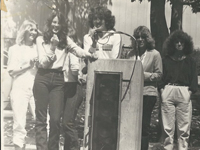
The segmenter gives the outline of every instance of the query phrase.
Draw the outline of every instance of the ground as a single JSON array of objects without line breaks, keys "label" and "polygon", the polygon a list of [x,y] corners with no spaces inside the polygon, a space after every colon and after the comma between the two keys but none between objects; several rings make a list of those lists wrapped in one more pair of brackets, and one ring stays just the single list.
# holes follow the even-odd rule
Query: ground
[{"label": "ground", "polygon": [[[190,146],[190,150],[200,150],[200,104],[200,100],[194,100],[192,101],[193,105],[193,112],[191,130],[190,143],[189,141]],[[151,128],[150,135],[151,135],[150,139],[151,145],[150,144],[150,149],[158,150],[160,149],[159,138],[160,133],[159,129],[158,116],[158,112],[159,101],[157,101],[157,102],[152,115]],[[11,150],[13,149],[12,136],[12,127],[13,123],[11,111],[10,112],[9,107],[8,105],[7,110],[4,114],[5,114],[4,121],[4,140],[5,150]],[[30,113],[28,113],[27,116],[27,124],[26,128],[28,132],[26,140],[28,150],[35,150],[35,137],[34,122]],[[83,137],[84,123],[84,101],[83,101],[79,109],[79,111],[76,119],[77,129],[79,133],[80,143],[82,144]],[[63,143],[63,138],[61,135],[61,146]]]}]

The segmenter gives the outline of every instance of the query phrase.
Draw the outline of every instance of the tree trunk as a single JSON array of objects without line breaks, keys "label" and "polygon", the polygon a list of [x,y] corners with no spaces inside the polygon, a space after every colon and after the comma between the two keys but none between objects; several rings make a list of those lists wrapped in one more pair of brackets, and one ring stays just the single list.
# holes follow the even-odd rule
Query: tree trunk
[{"label": "tree trunk", "polygon": [[[162,50],[162,46],[165,40],[169,35],[169,33],[166,21],[165,14],[165,0],[151,0],[151,5],[150,22],[152,35],[155,40],[155,48],[160,52],[161,56],[164,56],[165,53]],[[162,140],[162,131],[163,133],[162,123],[160,107],[160,103],[159,105],[159,116],[158,114],[159,123],[157,127],[157,132],[158,132],[157,136],[157,140],[160,141]]]},{"label": "tree trunk", "polygon": [[165,54],[162,51],[162,47],[163,43],[165,40],[169,35],[169,33],[166,21],[165,14],[165,0],[151,0],[151,8],[150,19],[150,23],[152,35],[155,40],[155,47],[160,53],[162,57]]},{"label": "tree trunk", "polygon": [[171,0],[172,6],[171,22],[170,33],[171,33],[176,30],[182,30],[182,19],[183,9],[183,5],[182,0]]}]

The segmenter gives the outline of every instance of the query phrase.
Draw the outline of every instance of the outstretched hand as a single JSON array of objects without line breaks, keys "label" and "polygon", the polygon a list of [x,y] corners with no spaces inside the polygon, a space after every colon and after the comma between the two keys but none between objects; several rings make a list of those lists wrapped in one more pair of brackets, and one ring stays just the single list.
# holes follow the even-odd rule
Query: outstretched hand
[{"label": "outstretched hand", "polygon": [[98,57],[96,53],[92,53],[90,57],[89,58],[90,61],[94,61],[98,59]]}]

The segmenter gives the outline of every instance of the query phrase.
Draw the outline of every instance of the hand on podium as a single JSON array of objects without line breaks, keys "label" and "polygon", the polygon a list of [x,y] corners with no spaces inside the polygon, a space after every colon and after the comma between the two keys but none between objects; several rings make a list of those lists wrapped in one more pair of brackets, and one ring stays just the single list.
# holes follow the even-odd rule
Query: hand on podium
[{"label": "hand on podium", "polygon": [[90,58],[89,59],[90,61],[94,61],[98,59],[98,57],[96,53],[92,53]]}]

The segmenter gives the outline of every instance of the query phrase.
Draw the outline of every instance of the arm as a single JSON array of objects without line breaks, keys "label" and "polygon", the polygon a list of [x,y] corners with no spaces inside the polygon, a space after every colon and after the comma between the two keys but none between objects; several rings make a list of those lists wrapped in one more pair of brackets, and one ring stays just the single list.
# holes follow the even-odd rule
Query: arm
[{"label": "arm", "polygon": [[90,54],[89,52],[84,50],[78,46],[68,37],[67,36],[67,40],[68,48],[67,46],[68,49],[67,50],[72,53],[76,56],[78,57],[89,58],[87,57],[92,58],[91,52]]},{"label": "arm", "polygon": [[162,76],[163,69],[162,68],[162,60],[160,55],[158,51],[154,57],[153,62],[154,60],[153,65],[154,65],[153,67],[153,71],[152,73],[148,72],[144,72],[145,81],[160,81],[160,80]]},{"label": "arm", "polygon": [[91,36],[88,34],[84,36],[83,41],[84,46],[84,50],[89,52],[91,48],[93,49],[91,50],[94,51],[96,50],[96,48],[92,48],[92,42]]},{"label": "arm", "polygon": [[79,72],[80,65],[79,60],[79,58],[74,55],[70,53],[69,54],[70,68],[71,71],[74,76],[78,76]]},{"label": "arm", "polygon": [[39,59],[39,63],[38,67],[43,68],[48,68],[48,66],[52,64],[56,59],[55,50],[55,46],[50,45],[48,50],[45,50],[44,45],[43,47],[44,42],[43,38],[41,36],[37,38],[36,41],[37,48]]},{"label": "arm", "polygon": [[190,76],[191,81],[189,86],[189,90],[190,94],[195,93],[197,91],[198,87],[198,82],[197,67],[196,63],[192,58],[192,62],[191,65],[192,63],[191,68],[191,78]]}]

